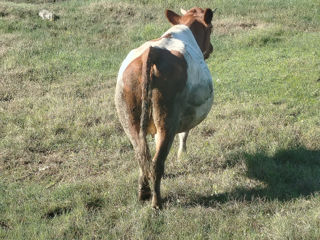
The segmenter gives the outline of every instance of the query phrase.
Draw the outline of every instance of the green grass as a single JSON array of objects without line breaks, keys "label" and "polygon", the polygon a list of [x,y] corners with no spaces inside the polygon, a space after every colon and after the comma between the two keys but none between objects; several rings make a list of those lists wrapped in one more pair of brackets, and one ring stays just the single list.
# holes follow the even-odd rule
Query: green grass
[{"label": "green grass", "polygon": [[[148,0],[122,1],[82,0],[78,1],[24,0],[9,1],[0,1],[0,239],[309,239],[320,239],[320,17],[320,4],[317,0],[235,1],[228,0],[208,1],[176,1]],[[164,198],[164,211],[154,212],[148,204],[140,204],[137,200],[138,167],[130,144],[117,118],[113,99],[118,68],[129,50],[150,39],[158,38],[170,26],[164,15],[164,9],[170,8],[178,12],[181,6],[186,9],[195,6],[219,8],[214,20],[212,41],[215,50],[207,62],[213,76],[215,91],[215,103],[207,119],[193,130],[188,140],[188,153],[180,160],[176,159],[178,143],[174,143],[166,163],[166,172],[162,185],[162,194]],[[55,22],[42,21],[36,13],[43,8],[52,10],[61,17]],[[154,145],[150,137],[150,146]]]}]

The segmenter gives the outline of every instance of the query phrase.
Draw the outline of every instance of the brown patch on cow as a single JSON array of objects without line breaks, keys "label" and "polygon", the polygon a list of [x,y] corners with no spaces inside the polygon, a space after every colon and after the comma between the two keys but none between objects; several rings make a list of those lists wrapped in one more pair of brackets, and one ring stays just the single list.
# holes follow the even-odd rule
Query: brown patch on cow
[{"label": "brown patch on cow", "polygon": [[154,60],[153,76],[152,85],[152,89],[157,89],[162,92],[163,92],[170,98],[183,90],[186,85],[187,75],[187,64],[185,60],[183,55],[177,51],[170,51],[163,49],[158,48],[154,48],[154,50],[156,57]]},{"label": "brown patch on cow", "polygon": [[[161,95],[161,100],[164,105],[172,105],[176,94],[182,91],[186,85],[187,75],[187,64],[182,54],[177,51],[170,51],[163,49],[153,48],[154,53],[154,57],[152,65],[152,75],[151,77],[152,81],[151,86],[155,94],[155,98],[160,98],[156,96]],[[124,85],[123,90],[123,97],[126,104],[129,118],[133,128],[132,133],[136,135],[140,129],[141,105],[142,89],[142,67],[145,56],[143,54],[130,63],[123,74],[123,81]],[[157,131],[152,117],[152,113],[150,113],[149,122],[147,130],[148,133],[154,135]],[[153,102],[156,99],[152,99]]]},{"label": "brown patch on cow", "polygon": [[138,58],[131,62],[126,69],[123,74],[123,81],[124,85],[123,90],[123,97],[128,113],[129,120],[131,124],[131,128],[130,133],[136,136],[139,131],[140,127],[139,126],[140,122],[141,108],[141,82],[142,62],[141,57]]}]

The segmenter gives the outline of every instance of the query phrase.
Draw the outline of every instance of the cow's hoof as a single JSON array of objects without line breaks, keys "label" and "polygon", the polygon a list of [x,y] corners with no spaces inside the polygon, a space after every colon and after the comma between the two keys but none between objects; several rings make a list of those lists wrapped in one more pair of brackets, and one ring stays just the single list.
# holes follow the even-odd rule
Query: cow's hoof
[{"label": "cow's hoof", "polygon": [[138,197],[139,201],[145,201],[150,200],[152,196],[151,191],[150,189],[145,189],[147,190],[140,190],[139,193]]},{"label": "cow's hoof", "polygon": [[155,210],[161,210],[162,208],[162,206],[160,205],[152,205],[152,208]]},{"label": "cow's hoof", "polygon": [[162,205],[161,202],[154,199],[152,201],[152,208],[156,210],[161,210],[162,209]]}]

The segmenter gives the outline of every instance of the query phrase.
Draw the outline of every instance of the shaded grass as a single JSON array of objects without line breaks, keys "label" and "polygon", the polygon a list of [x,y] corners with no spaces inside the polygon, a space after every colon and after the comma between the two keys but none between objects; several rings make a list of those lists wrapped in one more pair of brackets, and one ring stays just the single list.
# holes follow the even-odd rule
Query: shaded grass
[{"label": "shaded grass", "polygon": [[291,149],[281,150],[277,152],[272,156],[270,154],[263,152],[254,153],[254,154],[243,153],[236,156],[236,162],[234,156],[226,160],[229,161],[228,168],[237,165],[242,160],[246,168],[245,176],[263,183],[262,186],[254,187],[236,187],[231,192],[227,192],[220,194],[208,196],[203,196],[195,195],[191,197],[192,201],[184,204],[188,206],[198,205],[199,204],[206,207],[211,207],[231,201],[241,201],[252,202],[261,199],[264,201],[284,201],[284,202],[303,197],[312,197],[314,193],[319,192],[319,162],[320,152],[307,150],[301,147]]}]

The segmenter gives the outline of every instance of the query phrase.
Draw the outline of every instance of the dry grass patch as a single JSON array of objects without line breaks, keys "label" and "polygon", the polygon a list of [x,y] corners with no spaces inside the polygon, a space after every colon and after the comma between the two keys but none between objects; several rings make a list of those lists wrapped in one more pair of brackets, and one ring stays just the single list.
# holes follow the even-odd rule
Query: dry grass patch
[{"label": "dry grass patch", "polygon": [[14,49],[15,49],[16,45],[19,44],[19,38],[22,38],[18,35],[20,34],[8,33],[3,33],[5,34],[1,34],[0,43],[0,58],[2,58],[6,56],[8,52]]},{"label": "dry grass patch", "polygon": [[88,15],[95,16],[97,19],[107,15],[113,19],[116,20],[125,22],[127,21],[125,21],[127,17],[134,17],[139,11],[139,7],[126,3],[122,2],[118,3],[108,2],[94,2],[92,3],[91,3],[87,6],[82,7],[83,11],[84,9]]},{"label": "dry grass patch", "polygon": [[18,4],[10,2],[1,2],[0,5],[0,17],[2,17],[9,20],[26,19],[35,16],[37,16],[37,8],[35,5],[22,3]]},{"label": "dry grass patch", "polygon": [[270,24],[269,24],[256,20],[241,18],[224,18],[216,20],[215,20],[213,24],[214,26],[214,34],[219,35],[232,35],[246,31],[249,31],[257,29],[262,29],[270,27]]}]

